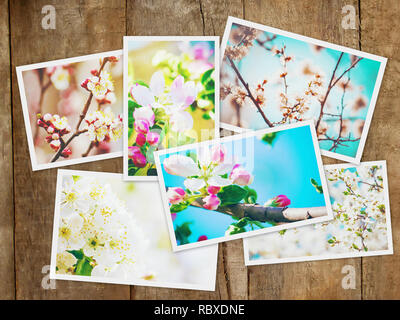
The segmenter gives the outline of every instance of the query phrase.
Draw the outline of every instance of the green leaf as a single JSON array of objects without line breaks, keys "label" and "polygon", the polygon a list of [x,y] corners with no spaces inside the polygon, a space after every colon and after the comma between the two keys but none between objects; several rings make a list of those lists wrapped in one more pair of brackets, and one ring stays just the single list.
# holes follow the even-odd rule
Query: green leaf
[{"label": "green leaf", "polygon": [[188,237],[192,234],[192,233],[189,226],[190,226],[191,222],[184,222],[184,223],[180,225],[175,228],[175,233],[176,239],[181,245],[189,243]]},{"label": "green leaf", "polygon": [[73,175],[72,177],[74,182],[76,182],[82,177],[75,175]]},{"label": "green leaf", "polygon": [[214,72],[214,68],[213,68],[211,69],[210,69],[204,72],[202,76],[201,75],[201,80],[200,80],[203,85],[205,86],[209,80],[214,80],[211,77],[212,73]]},{"label": "green leaf", "polygon": [[256,190],[253,189],[247,186],[244,187],[244,188],[247,192],[246,197],[245,195],[244,201],[245,203],[254,204],[256,203],[258,195],[257,194]]},{"label": "green leaf", "polygon": [[287,229],[282,229],[284,230],[280,230],[279,233],[280,235],[284,235],[286,233]]},{"label": "green leaf", "polygon": [[313,185],[317,192],[321,194],[323,193],[323,189],[321,185],[319,185],[317,181],[315,179],[311,178],[310,180],[312,185]]},{"label": "green leaf", "polygon": [[67,252],[71,253],[77,260],[76,264],[74,266],[74,272],[76,275],[91,276],[91,273],[94,267],[94,260],[84,254],[83,249],[79,249],[81,250],[67,250]]},{"label": "green leaf", "polygon": [[228,227],[228,228],[225,233],[225,235],[232,235],[241,233],[247,231],[243,228],[237,227],[236,225],[232,224]]},{"label": "green leaf", "polygon": [[269,133],[265,134],[262,138],[262,141],[272,146],[277,136],[277,133],[275,132],[271,132],[273,133]]},{"label": "green leaf", "polygon": [[221,191],[217,194],[219,198],[221,201],[221,206],[224,206],[238,203],[245,198],[248,192],[243,188],[237,185],[228,185],[230,186],[223,187]]},{"label": "green leaf", "polygon": [[211,118],[211,117],[208,113],[204,113],[202,116],[202,118],[206,120],[210,120]]},{"label": "green leaf", "polygon": [[172,213],[176,213],[182,211],[187,208],[190,204],[188,201],[184,201],[186,202],[182,202],[177,204],[172,204],[170,207],[170,212]]},{"label": "green leaf", "polygon": [[149,85],[145,82],[141,80],[136,80],[134,84],[136,84],[144,86],[148,88],[149,88]]}]

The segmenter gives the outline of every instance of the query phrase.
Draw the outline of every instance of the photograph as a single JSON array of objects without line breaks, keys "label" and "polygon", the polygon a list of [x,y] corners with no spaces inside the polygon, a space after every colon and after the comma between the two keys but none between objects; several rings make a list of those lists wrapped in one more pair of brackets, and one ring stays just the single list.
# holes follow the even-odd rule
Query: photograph
[{"label": "photograph", "polygon": [[214,245],[178,253],[172,251],[159,189],[158,182],[124,182],[121,174],[58,169],[50,275],[52,279],[122,284],[215,291],[218,245]]},{"label": "photograph", "polygon": [[211,141],[159,151],[155,152],[155,159],[164,208],[167,219],[173,250],[178,251],[246,237],[329,220],[333,218],[321,157],[316,136],[315,128],[312,121],[304,122],[240,134]]},{"label": "photograph", "polygon": [[124,180],[133,181],[157,181],[157,173],[154,161],[154,151],[210,140],[219,137],[219,99],[215,97],[215,92],[219,90],[219,37],[187,36],[178,36],[142,37],[124,36],[124,144],[123,148],[124,158]]},{"label": "photograph", "polygon": [[374,161],[372,162],[362,162],[357,166],[349,164],[328,165],[324,167],[328,184],[329,193],[334,217],[332,221],[307,226],[250,238],[244,239],[244,252],[246,265],[272,264],[281,263],[372,256],[393,254],[388,185],[385,161]]},{"label": "photograph", "polygon": [[221,46],[220,104],[221,108],[221,127],[241,133],[245,129],[255,130],[314,119],[322,155],[357,164],[360,162],[376,102],[386,64],[386,58],[344,47],[236,18],[229,16]]},{"label": "photograph", "polygon": [[17,67],[16,69],[31,161],[33,171],[81,163],[113,158],[122,156],[122,145],[123,123],[122,117],[123,105],[123,74],[122,50],[96,54]]}]

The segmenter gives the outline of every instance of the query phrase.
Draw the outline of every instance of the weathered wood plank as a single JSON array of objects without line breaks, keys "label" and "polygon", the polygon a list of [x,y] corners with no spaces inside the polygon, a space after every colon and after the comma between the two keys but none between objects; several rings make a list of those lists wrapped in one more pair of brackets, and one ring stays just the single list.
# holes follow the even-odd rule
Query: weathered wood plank
[{"label": "weathered wood plank", "polygon": [[[334,260],[326,261],[249,267],[249,299],[347,299],[361,299],[361,259],[357,259]],[[358,9],[357,1],[343,1],[339,0],[331,1],[315,1],[311,0],[299,2],[289,1],[262,1],[250,0],[245,2],[244,7],[245,19],[270,26],[358,49],[359,41],[358,30],[345,30],[341,27],[342,7],[349,4]],[[341,272],[343,265],[351,265],[355,267],[357,277],[357,286],[355,290],[344,290],[341,285],[341,281],[344,276]],[[338,162],[324,157],[324,164]]]},{"label": "weathered wood plank", "polygon": [[[30,163],[21,105],[15,71],[16,66],[26,64],[70,57],[122,48],[122,37],[125,32],[125,1],[111,1],[101,0],[93,2],[76,1],[65,2],[45,1],[11,1],[11,35],[13,110],[13,124],[15,200],[15,220],[16,292],[16,299],[130,299],[130,286],[113,285],[64,281],[57,281],[55,290],[46,290],[42,288],[42,267],[50,264],[50,258],[56,178],[56,169],[32,172]],[[70,167],[88,170],[122,172],[122,159],[116,159]],[[42,15],[41,8],[48,4],[54,4],[56,11],[56,30],[44,30],[41,26]]]},{"label": "weathered wood plank", "polygon": [[[215,3],[212,1],[183,1],[167,2],[159,0],[160,1],[128,1],[127,14],[127,35],[218,35],[222,36],[226,21],[229,14],[235,15],[241,12],[242,8],[239,1],[230,2],[226,1]],[[227,249],[230,248],[230,244],[221,244],[219,251],[219,260],[217,280],[217,287],[215,292],[206,292],[138,287],[132,288],[132,298],[137,299],[147,298],[196,299],[209,299],[228,298],[235,295],[229,292],[229,281],[232,268],[230,263],[225,261],[241,259],[241,250]],[[149,23],[149,21],[157,21],[157,23]],[[239,243],[235,242],[237,248]],[[235,279],[234,274],[231,279]]]},{"label": "weathered wood plank", "polygon": [[400,242],[400,235],[397,231],[400,227],[400,218],[398,214],[400,207],[400,188],[397,182],[400,178],[400,165],[398,161],[400,154],[399,142],[400,136],[398,129],[400,118],[398,110],[400,99],[398,93],[400,89],[399,77],[400,67],[400,60],[398,54],[400,47],[400,37],[399,33],[400,23],[398,19],[400,12],[400,2],[395,0],[382,2],[371,0],[366,1],[362,0],[360,5],[361,11],[361,50],[388,57],[388,61],[370,130],[364,152],[363,160],[387,160],[389,184],[391,215],[394,245],[394,256],[370,257],[362,259],[363,293],[363,299],[400,299],[400,276],[398,272],[400,265],[400,256],[398,249]]},{"label": "weathered wood plank", "polygon": [[15,299],[14,258],[14,243],[13,239],[14,227],[13,180],[13,166],[12,135],[11,101],[10,86],[10,65],[9,34],[8,1],[2,0],[0,4],[1,9],[0,14],[0,35],[2,39],[0,46],[0,76],[2,80],[0,86],[0,111],[0,145],[2,146],[0,150],[0,172],[2,172],[3,182],[0,186],[0,206],[3,210],[0,216],[0,299]]}]

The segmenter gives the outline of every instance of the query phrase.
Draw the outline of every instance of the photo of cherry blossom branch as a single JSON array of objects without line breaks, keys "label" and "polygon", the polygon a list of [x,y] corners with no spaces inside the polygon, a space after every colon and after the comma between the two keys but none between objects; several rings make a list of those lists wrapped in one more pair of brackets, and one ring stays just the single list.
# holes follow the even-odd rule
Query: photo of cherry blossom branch
[{"label": "photo of cherry blossom branch", "polygon": [[[301,123],[268,131],[263,130],[224,138],[219,142],[198,145],[198,147],[182,147],[155,152],[155,157],[160,186],[163,191],[164,208],[169,221],[171,240],[175,250],[182,250],[257,234],[282,230],[286,225],[297,226],[330,219],[331,215],[325,180],[322,171],[322,163],[313,149],[318,145],[312,121]],[[301,147],[296,141],[302,141]]]},{"label": "photo of cherry blossom branch", "polygon": [[372,116],[376,96],[387,59],[340,47],[312,39],[230,17],[222,45],[224,51],[221,68],[221,85],[220,90],[222,126],[239,132],[241,128],[254,130],[302,121],[311,119],[315,120],[318,137],[323,154],[329,156],[348,161],[356,161],[360,160],[369,124],[365,122]]},{"label": "photo of cherry blossom branch", "polygon": [[325,167],[334,216],[334,220],[318,224],[282,231],[278,233],[265,235],[244,240],[246,265],[278,263],[342,258],[366,256],[392,254],[393,249],[390,218],[389,197],[387,180],[386,165],[385,161],[363,162],[359,166],[347,165],[329,165]]},{"label": "photo of cherry blossom branch", "polygon": [[33,169],[46,168],[74,163],[84,162],[118,156],[121,152],[122,122],[122,95],[121,51],[74,58],[27,66],[17,67],[17,73],[19,82]]}]

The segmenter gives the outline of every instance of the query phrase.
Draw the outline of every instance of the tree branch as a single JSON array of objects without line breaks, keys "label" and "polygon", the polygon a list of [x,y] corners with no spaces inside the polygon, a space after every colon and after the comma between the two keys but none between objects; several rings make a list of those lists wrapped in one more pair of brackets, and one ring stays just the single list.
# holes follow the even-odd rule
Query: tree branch
[{"label": "tree branch", "polygon": [[[319,217],[327,215],[326,207],[295,208],[265,207],[258,204],[250,204],[240,203],[233,205],[221,206],[215,211],[233,216],[233,217],[240,218],[247,217],[253,220],[264,222],[292,222],[306,220],[306,219]],[[198,199],[190,204],[191,206],[203,208],[203,203],[201,199]]]},{"label": "tree branch", "polygon": [[266,123],[269,127],[274,127],[274,126],[269,119],[268,119],[258,103],[252,94],[248,85],[248,84],[243,78],[233,61],[229,56],[226,56],[231,66],[234,71],[247,92],[248,97],[249,97],[260,113]]}]

